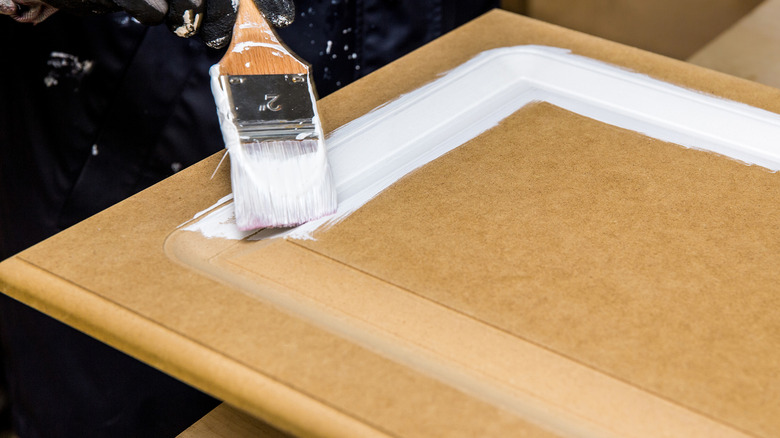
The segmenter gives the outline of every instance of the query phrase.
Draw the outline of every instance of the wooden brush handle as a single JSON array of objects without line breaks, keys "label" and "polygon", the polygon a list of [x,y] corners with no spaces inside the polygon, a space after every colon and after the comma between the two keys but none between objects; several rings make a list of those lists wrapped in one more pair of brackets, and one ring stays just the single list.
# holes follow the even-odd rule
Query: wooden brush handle
[{"label": "wooden brush handle", "polygon": [[307,74],[309,65],[299,59],[280,41],[272,28],[252,0],[240,0],[239,4],[231,42],[226,53],[219,64],[221,74],[236,75],[277,74]]}]

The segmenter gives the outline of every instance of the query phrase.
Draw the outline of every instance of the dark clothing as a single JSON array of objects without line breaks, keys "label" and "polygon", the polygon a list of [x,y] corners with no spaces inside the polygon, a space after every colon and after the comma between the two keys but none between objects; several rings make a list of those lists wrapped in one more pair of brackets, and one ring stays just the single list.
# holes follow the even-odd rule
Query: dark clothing
[{"label": "dark clothing", "polygon": [[[7,257],[131,195],[223,148],[208,80],[208,67],[218,61],[223,53],[207,49],[199,40],[181,40],[162,27],[145,28],[122,14],[81,19],[61,13],[34,27],[0,19],[0,129],[0,260]],[[0,296],[0,337],[17,433],[22,437],[174,436],[218,402],[72,329],[6,297]],[[297,3],[296,23],[279,33],[292,50],[313,64],[315,82],[322,97],[496,5],[497,1],[389,0],[323,0]]]},{"label": "dark clothing", "polygon": [[[198,41],[180,40],[162,27],[146,28],[121,15],[81,19],[58,14],[34,28],[4,20],[0,27],[3,42],[2,59],[6,60],[0,72],[0,248],[3,259],[115,203],[218,150],[222,144],[208,83],[207,68],[220,58]],[[14,425],[19,437],[139,437],[174,436],[213,408],[218,401],[30,308],[3,296],[0,300],[0,330]]]},{"label": "dark clothing", "polygon": [[296,21],[289,27],[279,30],[280,37],[299,55],[311,63],[315,72],[315,80],[320,96],[324,96],[370,72],[375,70],[498,5],[499,0],[320,0],[316,1],[296,1],[297,11]]},{"label": "dark clothing", "polygon": [[220,149],[223,145],[208,84],[208,68],[221,57],[195,40],[181,40],[162,27],[146,28],[120,15],[82,19],[57,14],[36,27],[4,21],[0,27],[0,36],[5,43],[0,50],[5,63],[0,72],[0,171],[0,256],[4,258],[121,200]]}]

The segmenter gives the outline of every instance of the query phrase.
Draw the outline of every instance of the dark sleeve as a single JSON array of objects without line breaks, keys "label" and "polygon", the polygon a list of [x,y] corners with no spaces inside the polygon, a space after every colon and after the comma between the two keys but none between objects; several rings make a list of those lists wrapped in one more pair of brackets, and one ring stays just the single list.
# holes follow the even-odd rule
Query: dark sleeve
[{"label": "dark sleeve", "polygon": [[[0,20],[0,51],[4,66],[0,71],[0,258],[7,257],[123,199],[222,148],[213,100],[207,83],[207,69],[221,54],[209,52],[198,41],[178,39],[165,29],[142,27],[123,15],[81,18],[58,14],[38,26],[19,25],[9,20]],[[0,295],[0,337],[6,382],[17,435],[28,437],[110,436],[114,437],[175,436],[214,407],[218,401],[144,364],[6,296]]]},{"label": "dark sleeve", "polygon": [[0,201],[2,207],[0,219],[0,257],[6,257],[107,207],[199,160],[223,147],[207,78],[208,67],[217,61],[221,54],[207,49],[198,41],[177,38],[163,27],[145,28],[121,14],[88,18],[57,14],[43,23],[34,27],[3,20],[0,24],[3,40],[16,42],[0,46],[0,57],[13,61],[0,70]]}]

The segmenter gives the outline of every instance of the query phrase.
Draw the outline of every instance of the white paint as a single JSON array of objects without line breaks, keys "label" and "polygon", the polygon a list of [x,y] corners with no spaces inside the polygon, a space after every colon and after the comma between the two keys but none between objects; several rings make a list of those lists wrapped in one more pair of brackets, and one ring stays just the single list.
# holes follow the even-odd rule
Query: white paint
[{"label": "white paint", "polygon": [[292,23],[292,19],[286,16],[277,16],[274,25],[278,27],[286,27],[288,26]]},{"label": "white paint", "polygon": [[208,45],[213,48],[220,48],[224,46],[229,39],[229,36],[222,36],[208,42]]},{"label": "white paint", "polygon": [[241,29],[260,29],[262,33],[270,36],[273,41],[278,41],[276,34],[270,29],[268,27],[265,23],[261,23],[253,21],[249,21],[247,22],[243,22],[237,25]]},{"label": "white paint", "polygon": [[231,184],[234,196],[235,215],[238,228],[244,230],[254,230],[267,227],[294,226],[316,218],[320,218],[336,211],[337,201],[324,145],[321,138],[301,140],[281,140],[259,139],[259,143],[246,143],[229,150],[231,161]]},{"label": "white paint", "polygon": [[[233,196],[232,193],[221,198],[209,207],[206,209],[197,213],[189,220],[179,225],[177,228],[181,228],[182,226],[195,220],[212,210],[232,200]],[[193,230],[199,227],[196,223],[192,223],[189,227],[184,229],[190,229],[191,226]]]},{"label": "white paint", "polygon": [[241,42],[236,44],[233,49],[232,52],[240,53],[249,48],[254,47],[264,47],[269,48],[280,51],[280,52],[289,54],[290,52],[285,49],[281,44],[276,44],[260,42],[246,41],[248,42]]},{"label": "white paint", "polygon": [[519,46],[486,51],[427,85],[408,93],[336,130],[327,140],[329,158],[339,198],[339,208],[335,215],[288,230],[264,230],[251,236],[250,240],[274,237],[311,239],[314,232],[339,222],[403,176],[488,130],[529,102],[544,101],[597,120],[681,145],[716,152],[749,164],[756,164],[774,171],[780,169],[780,115],[735,102],[680,87],[557,48],[538,46]]},{"label": "white paint", "polygon": [[209,215],[197,222],[184,228],[184,230],[199,232],[204,236],[208,238],[218,238],[234,240],[241,240],[250,236],[254,232],[250,231],[243,231],[239,230],[235,223],[235,217],[232,203],[218,208],[212,211]]},{"label": "white paint", "polygon": [[196,13],[192,22],[192,26],[195,32],[199,29],[202,18],[202,14],[198,13]]},{"label": "white paint", "polygon": [[[250,145],[242,145],[229,97],[221,79],[219,64],[210,67],[209,73],[219,121],[225,145],[231,157],[231,178],[236,207],[236,226],[244,230],[255,229],[272,225],[296,225],[308,220],[332,213],[337,205],[323,134],[315,102],[311,78],[307,82],[314,113],[313,122],[315,135],[299,135],[296,141],[279,142],[275,141],[264,141],[265,148],[256,148]],[[316,146],[313,153],[308,151],[298,154],[290,154],[304,147],[304,142],[306,147]],[[221,220],[217,225],[227,223]]]},{"label": "white paint", "polygon": [[191,9],[189,9],[184,11],[182,15],[182,25],[176,28],[174,31],[175,34],[180,37],[188,37],[194,34],[199,28],[202,15],[194,12],[195,11]]},{"label": "white paint", "polygon": [[242,240],[254,233],[251,231],[240,231],[236,225],[233,204],[231,203],[217,208],[210,212],[207,216],[200,220],[182,229],[199,233],[208,238],[218,238],[234,240]]},{"label": "white paint", "polygon": [[69,78],[78,79],[91,72],[93,65],[93,61],[89,60],[81,60],[74,55],[58,51],[52,51],[46,64],[51,69],[45,78],[44,76],[44,82],[47,87],[58,86],[60,78]]},{"label": "white paint", "polygon": [[228,95],[227,90],[223,89],[220,79],[220,69],[219,64],[215,64],[209,70],[210,80],[212,93],[214,97],[223,140],[228,151],[232,147],[240,144],[239,134],[234,119]]},{"label": "white paint", "polygon": [[317,108],[312,81],[308,78],[307,83],[313,114],[314,135],[299,136],[295,141],[263,141],[264,147],[258,148],[248,145],[230,148],[231,164],[231,176],[237,228],[244,230],[254,230],[271,226],[282,226],[297,225],[309,220],[332,214],[337,208],[337,200]]}]

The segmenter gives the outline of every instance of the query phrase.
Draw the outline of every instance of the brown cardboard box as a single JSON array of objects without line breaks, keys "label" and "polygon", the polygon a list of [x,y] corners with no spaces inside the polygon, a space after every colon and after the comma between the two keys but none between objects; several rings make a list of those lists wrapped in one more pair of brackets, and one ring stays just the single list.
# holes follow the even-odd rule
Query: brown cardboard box
[{"label": "brown cardboard box", "polygon": [[780,56],[777,49],[780,42],[780,33],[777,24],[780,20],[780,0],[766,0],[733,26],[688,58],[688,62],[775,87],[780,87]]},{"label": "brown cardboard box", "polygon": [[525,13],[532,17],[569,28],[680,59],[685,59],[729,27],[762,1],[760,0],[657,0],[653,1],[639,0],[526,0]]},{"label": "brown cardboard box", "polygon": [[[776,205],[780,183],[776,174],[710,153],[679,147],[598,122],[545,103],[527,105],[493,129],[401,180],[341,223],[317,235],[317,241],[280,240],[256,242],[209,239],[179,227],[230,191],[226,168],[210,179],[220,156],[213,157],[0,264],[0,290],[287,431],[304,436],[776,436],[780,431],[777,343],[780,339],[776,265],[780,256]],[[494,11],[321,101],[326,132],[430,81],[486,49],[525,44],[552,45],[688,87],[780,113],[780,90],[767,87],[505,12]]]}]

